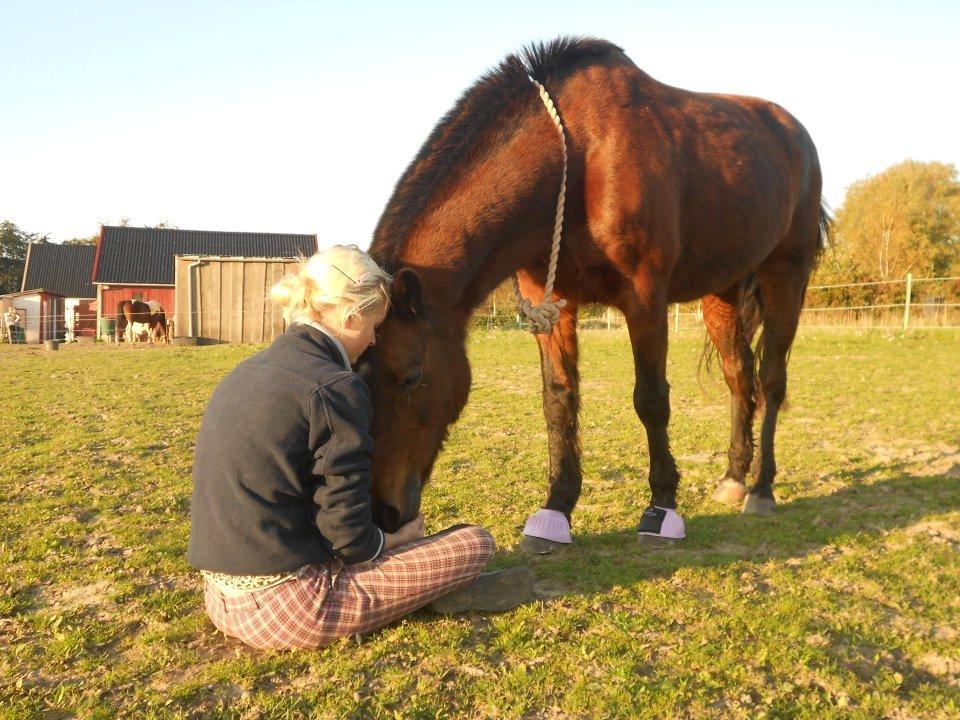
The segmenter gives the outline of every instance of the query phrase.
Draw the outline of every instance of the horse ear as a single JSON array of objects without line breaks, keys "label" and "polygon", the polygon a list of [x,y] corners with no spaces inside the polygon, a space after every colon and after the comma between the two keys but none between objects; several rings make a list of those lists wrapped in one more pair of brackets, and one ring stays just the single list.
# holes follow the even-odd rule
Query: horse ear
[{"label": "horse ear", "polygon": [[394,314],[398,317],[405,320],[416,320],[423,310],[422,295],[422,287],[419,277],[416,272],[408,268],[403,268],[394,275],[391,294],[391,304]]}]

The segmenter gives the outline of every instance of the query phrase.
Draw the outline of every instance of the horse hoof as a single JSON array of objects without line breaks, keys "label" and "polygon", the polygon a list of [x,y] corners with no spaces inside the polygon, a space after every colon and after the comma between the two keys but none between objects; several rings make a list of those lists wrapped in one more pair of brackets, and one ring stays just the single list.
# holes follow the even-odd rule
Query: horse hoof
[{"label": "horse hoof", "polygon": [[747,494],[747,492],[745,484],[731,478],[728,478],[723,480],[714,492],[712,496],[713,501],[729,505],[738,505],[742,503]]},{"label": "horse hoof", "polygon": [[637,539],[640,546],[650,549],[666,549],[674,546],[678,541],[678,539],[665,537],[656,535],[651,535],[638,532]]},{"label": "horse hoof", "polygon": [[667,548],[685,537],[685,524],[682,517],[674,509],[651,506],[643,512],[638,528],[638,542],[650,548]]},{"label": "horse hoof", "polygon": [[556,510],[542,508],[528,518],[523,529],[523,535],[562,544],[570,544],[572,539],[569,520],[565,514]]},{"label": "horse hoof", "polygon": [[760,496],[752,494],[748,494],[742,508],[742,514],[762,515],[766,516],[773,515],[776,505],[774,498]]},{"label": "horse hoof", "polygon": [[526,535],[524,535],[520,544],[520,549],[527,553],[538,555],[547,555],[552,553],[556,549],[563,547],[566,544],[556,542],[542,538]]}]

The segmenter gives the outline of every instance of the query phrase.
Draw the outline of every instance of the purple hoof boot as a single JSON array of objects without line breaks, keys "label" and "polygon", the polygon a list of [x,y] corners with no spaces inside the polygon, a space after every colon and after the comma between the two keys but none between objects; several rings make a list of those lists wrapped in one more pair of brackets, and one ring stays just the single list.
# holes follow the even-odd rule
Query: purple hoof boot
[{"label": "purple hoof boot", "polygon": [[566,544],[572,543],[572,539],[569,522],[564,514],[558,511],[547,509],[542,509],[528,518],[523,531],[524,536],[544,539],[552,542]]},{"label": "purple hoof boot", "polygon": [[685,526],[682,517],[673,509],[650,506],[643,513],[638,529],[638,541],[656,547],[663,547],[668,546],[685,537]]}]

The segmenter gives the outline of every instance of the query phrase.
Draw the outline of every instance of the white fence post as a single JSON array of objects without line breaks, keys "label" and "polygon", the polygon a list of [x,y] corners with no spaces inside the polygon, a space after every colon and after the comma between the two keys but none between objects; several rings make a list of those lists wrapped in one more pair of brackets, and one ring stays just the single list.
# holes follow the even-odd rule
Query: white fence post
[{"label": "white fence post", "polygon": [[606,309],[606,320],[607,330],[611,330],[612,318],[612,311],[609,305]]},{"label": "white fence post", "polygon": [[679,303],[675,303],[674,318],[674,323],[675,333],[678,333],[680,328],[680,316]]},{"label": "white fence post", "polygon": [[903,331],[906,332],[908,328],[909,322],[910,309],[912,292],[912,273],[908,272],[906,276],[906,287],[904,311],[903,322]]}]

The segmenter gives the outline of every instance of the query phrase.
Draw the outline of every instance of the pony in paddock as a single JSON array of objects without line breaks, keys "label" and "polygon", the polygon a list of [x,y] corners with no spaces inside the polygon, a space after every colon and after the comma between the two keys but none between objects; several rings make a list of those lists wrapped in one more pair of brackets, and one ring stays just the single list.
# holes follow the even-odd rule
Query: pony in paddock
[{"label": "pony in paddock", "polygon": [[119,343],[122,334],[128,343],[141,342],[142,335],[146,334],[151,342],[169,341],[168,327],[165,313],[161,305],[156,301],[124,300],[118,304],[117,313],[117,319],[116,342]]},{"label": "pony in paddock", "polygon": [[[549,490],[544,504],[526,523],[522,547],[543,553],[571,540],[570,521],[581,490],[577,309],[583,302],[616,306],[625,315],[635,365],[634,408],[645,430],[649,459],[650,502],[640,519],[639,538],[656,546],[684,537],[683,521],[675,506],[680,475],[668,442],[669,388],[665,375],[669,303],[702,299],[704,320],[732,398],[732,426],[727,469],[714,498],[741,505],[746,514],[774,511],[774,433],[786,389],[786,365],[811,273],[824,244],[829,222],[821,201],[821,173],[815,146],[803,126],[778,104],[755,98],[692,92],[662,84],[639,69],[620,48],[601,40],[564,38],[511,55],[468,90],[434,129],[397,184],[374,233],[370,252],[394,277],[391,314],[380,328],[378,343],[362,357],[358,367],[371,389],[374,405],[373,499],[375,519],[389,532],[417,515],[421,494],[448,431],[467,401],[471,378],[465,344],[470,314],[505,279],[517,273],[524,297],[540,299],[546,283],[556,202],[564,171],[560,134],[531,80],[541,83],[560,112],[568,153],[563,234],[556,267],[555,294],[566,302],[551,333],[538,334],[549,457]],[[764,408],[756,463],[752,426],[758,404]],[[755,354],[752,341],[761,322],[763,327]]]}]

